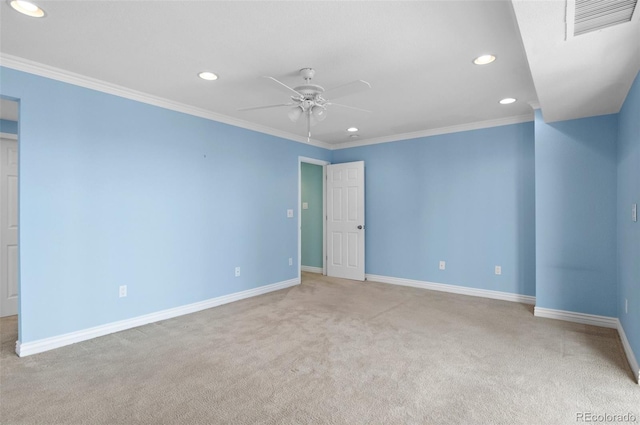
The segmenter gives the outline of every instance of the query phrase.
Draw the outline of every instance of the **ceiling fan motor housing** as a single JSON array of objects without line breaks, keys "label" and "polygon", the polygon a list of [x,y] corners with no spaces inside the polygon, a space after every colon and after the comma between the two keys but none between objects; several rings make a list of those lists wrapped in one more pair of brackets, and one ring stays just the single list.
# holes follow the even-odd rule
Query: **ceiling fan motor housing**
[{"label": "ceiling fan motor housing", "polygon": [[305,105],[303,103],[303,109],[307,110],[307,107],[316,104],[320,105],[324,103],[324,99],[320,95],[324,92],[324,88],[320,86],[315,84],[311,84],[310,81],[315,75],[315,70],[311,68],[304,68],[300,70],[300,74],[303,78],[305,80],[305,84],[295,87],[294,90],[301,94],[305,101],[311,101],[312,103]]}]

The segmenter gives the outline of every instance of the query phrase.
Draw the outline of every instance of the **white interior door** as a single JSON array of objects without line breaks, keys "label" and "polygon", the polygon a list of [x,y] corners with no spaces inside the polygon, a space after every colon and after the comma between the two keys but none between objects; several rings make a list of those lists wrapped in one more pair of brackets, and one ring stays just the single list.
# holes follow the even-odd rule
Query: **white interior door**
[{"label": "white interior door", "polygon": [[15,315],[18,311],[18,177],[18,149],[16,140],[2,138],[0,148],[0,259],[0,317]]},{"label": "white interior door", "polygon": [[363,281],[365,277],[365,228],[364,215],[365,211],[364,200],[364,161],[331,165],[327,166],[327,261],[327,274],[331,276]]}]

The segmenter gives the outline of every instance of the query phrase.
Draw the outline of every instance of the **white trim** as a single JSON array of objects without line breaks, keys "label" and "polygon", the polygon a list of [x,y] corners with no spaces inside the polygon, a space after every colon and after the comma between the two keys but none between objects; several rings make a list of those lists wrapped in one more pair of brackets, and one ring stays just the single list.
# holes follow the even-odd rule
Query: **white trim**
[{"label": "white trim", "polygon": [[411,139],[488,128],[533,121],[533,113],[522,115],[451,126],[401,134],[397,134],[357,141],[332,144],[313,139],[307,141],[307,137],[246,121],[156,96],[61,69],[5,53],[0,53],[0,65],[9,68],[117,96],[211,120],[305,144],[315,146],[329,150],[335,150]]},{"label": "white trim", "polygon": [[309,163],[310,164],[322,166],[331,164],[329,162],[325,160],[321,160],[313,158],[307,157],[299,156],[299,162]]},{"label": "white trim", "polygon": [[615,319],[617,320],[617,328],[624,350],[627,360],[632,371],[635,379],[638,384],[640,384],[640,367],[638,363],[631,347],[627,338],[623,327],[619,319]]},{"label": "white trim", "polygon": [[533,111],[524,115],[515,116],[491,120],[463,124],[414,132],[381,137],[351,142],[340,143],[339,145],[332,145],[332,150],[342,149],[369,145],[399,141],[446,134],[474,130],[489,128],[526,122],[530,122],[534,120],[534,116]]},{"label": "white trim", "polygon": [[539,101],[535,100],[537,101],[529,101],[528,103],[531,107],[532,109],[537,110],[541,109],[541,107]]},{"label": "white trim", "polygon": [[14,140],[18,140],[18,138],[17,134],[10,133],[0,132],[0,137],[5,139]]},{"label": "white trim", "polygon": [[94,90],[151,105],[223,123],[298,142],[307,145],[312,145],[330,150],[333,145],[313,139],[308,141],[306,136],[302,136],[220,114],[138,91],[47,65],[4,53],[0,53],[0,65],[9,68]]},{"label": "white trim", "polygon": [[565,20],[566,24],[565,29],[565,41],[568,41],[574,38],[575,24],[575,0],[567,0],[566,3]]},{"label": "white trim", "polygon": [[544,308],[536,306],[534,310],[534,316],[539,317],[554,319],[602,327],[617,329],[618,325],[618,319],[613,317],[595,315],[575,312],[559,310]]},{"label": "white trim", "polygon": [[[302,178],[301,163],[307,163],[322,166],[323,170],[322,181],[323,205],[323,217],[326,217],[326,193],[325,189],[326,173],[326,166],[331,163],[327,161],[308,157],[299,156],[298,159],[298,222],[298,277],[301,278],[301,272],[304,271],[303,267],[301,261],[302,239],[301,231],[302,227],[301,219],[302,215],[301,202],[302,192]],[[322,225],[322,231],[323,253],[322,251],[323,267],[319,273],[326,275],[326,230],[325,221],[323,218]]]},{"label": "white trim", "polygon": [[323,268],[317,267],[301,265],[301,271],[308,272],[312,273],[323,274]]},{"label": "white trim", "polygon": [[444,292],[495,299],[528,304],[535,304],[535,297],[531,296],[490,290],[473,288],[460,286],[422,281],[400,278],[376,275],[366,274],[366,280],[390,284],[413,287]]},{"label": "white trim", "polygon": [[614,317],[602,316],[575,312],[535,307],[534,310],[534,316],[539,317],[554,319],[583,324],[615,329],[618,331],[628,363],[632,371],[635,381],[640,384],[640,368],[632,349],[627,338],[623,327],[619,319]]},{"label": "white trim", "polygon": [[292,279],[206,300],[145,315],[106,324],[61,335],[24,343],[16,342],[16,353],[21,357],[39,353],[83,341],[125,330],[155,322],[172,318],[196,312],[229,303],[298,285],[301,281],[297,278]]}]

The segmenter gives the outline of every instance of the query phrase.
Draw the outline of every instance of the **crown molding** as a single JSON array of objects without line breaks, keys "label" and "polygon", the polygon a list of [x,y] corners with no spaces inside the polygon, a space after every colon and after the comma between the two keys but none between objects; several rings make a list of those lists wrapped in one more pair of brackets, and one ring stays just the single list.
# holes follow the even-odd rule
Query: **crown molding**
[{"label": "crown molding", "polygon": [[293,141],[326,149],[332,149],[332,145],[315,139],[308,141],[306,137],[282,131],[269,127],[256,124],[185,104],[131,89],[37,62],[0,52],[0,66],[9,68],[82,87],[144,103],[206,119],[266,134]]},{"label": "crown molding", "polygon": [[234,126],[300,143],[330,150],[336,150],[412,139],[487,128],[533,121],[533,113],[505,118],[469,123],[458,125],[368,139],[334,144],[324,142],[314,139],[308,141],[305,137],[228,116],[124,87],[19,57],[0,52],[0,65],[5,67],[109,94],[151,105]]},{"label": "crown molding", "polygon": [[534,114],[532,112],[527,114],[497,119],[468,123],[452,126],[432,129],[381,137],[342,143],[338,145],[333,145],[332,150],[344,149],[348,148],[364,146],[419,138],[481,129],[521,123],[526,122],[530,122],[534,120]]},{"label": "crown molding", "polygon": [[541,107],[539,101],[531,101],[527,103],[532,107],[532,109],[536,110],[541,109]]}]

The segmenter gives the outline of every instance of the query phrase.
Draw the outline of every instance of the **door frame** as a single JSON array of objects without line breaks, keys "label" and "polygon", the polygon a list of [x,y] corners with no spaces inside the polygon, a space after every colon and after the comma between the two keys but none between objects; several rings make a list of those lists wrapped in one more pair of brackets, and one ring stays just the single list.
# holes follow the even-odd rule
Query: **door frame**
[{"label": "door frame", "polygon": [[322,207],[323,211],[322,230],[322,242],[323,246],[322,251],[322,263],[323,275],[326,275],[326,193],[326,166],[331,164],[329,161],[321,160],[308,157],[298,156],[298,202],[297,206],[298,226],[298,279],[301,280],[301,270],[302,233],[301,229],[302,223],[302,171],[301,167],[302,163],[307,163],[322,166],[322,189],[323,203]]},{"label": "door frame", "polygon": [[[21,291],[20,270],[20,226],[18,227],[17,242],[18,248],[17,281],[17,286],[18,290],[17,299],[17,314],[20,320],[21,316],[20,309],[20,295]],[[18,134],[0,132],[0,138],[16,141],[18,152],[18,180],[19,182],[20,170],[20,147],[19,138]],[[17,194],[18,212],[18,219],[19,221],[20,207],[20,192],[19,189]],[[13,99],[3,97],[3,99],[7,99],[13,101]],[[18,105],[19,108],[19,102],[15,101]],[[18,340],[20,339],[20,335],[18,335]],[[18,181],[18,185],[20,184]]]}]

